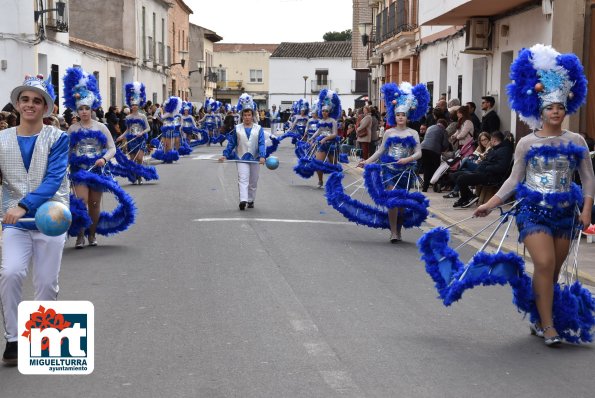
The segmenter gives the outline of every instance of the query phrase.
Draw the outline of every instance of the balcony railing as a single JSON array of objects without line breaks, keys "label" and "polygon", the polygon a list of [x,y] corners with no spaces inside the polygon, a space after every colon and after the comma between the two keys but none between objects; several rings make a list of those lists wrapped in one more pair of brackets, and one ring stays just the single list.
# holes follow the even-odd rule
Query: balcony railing
[{"label": "balcony railing", "polygon": [[417,22],[417,17],[416,2],[413,2],[414,5],[410,8],[409,4],[410,4],[409,0],[397,0],[384,9],[383,11],[376,15],[376,20],[375,43],[378,44],[400,33],[414,30],[418,27]]},{"label": "balcony railing", "polygon": [[241,80],[227,80],[225,81],[218,81],[217,84],[217,89],[220,90],[242,90],[243,88],[243,81]]},{"label": "balcony railing", "polygon": [[314,81],[315,80],[311,81],[311,92],[313,93],[317,93],[321,91],[321,90],[325,88],[332,89],[332,80],[328,80],[325,82],[320,81],[322,82]]}]

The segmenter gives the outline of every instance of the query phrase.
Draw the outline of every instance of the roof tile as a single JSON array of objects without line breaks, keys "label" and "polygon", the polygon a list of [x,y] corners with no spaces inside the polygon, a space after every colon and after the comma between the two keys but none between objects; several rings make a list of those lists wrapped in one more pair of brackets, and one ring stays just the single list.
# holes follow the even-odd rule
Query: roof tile
[{"label": "roof tile", "polygon": [[272,53],[271,58],[351,58],[352,52],[352,45],[351,41],[330,41],[326,42],[316,42],[300,43],[284,42],[280,43],[276,50]]}]

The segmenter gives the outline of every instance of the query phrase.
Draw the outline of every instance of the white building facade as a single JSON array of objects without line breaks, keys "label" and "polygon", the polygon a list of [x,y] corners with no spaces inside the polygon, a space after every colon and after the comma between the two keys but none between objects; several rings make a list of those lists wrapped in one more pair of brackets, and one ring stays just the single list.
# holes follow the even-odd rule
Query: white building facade
[{"label": "white building facade", "polygon": [[320,90],[327,88],[337,92],[340,96],[343,109],[354,108],[355,99],[360,96],[354,93],[355,72],[352,68],[351,61],[351,41],[347,42],[281,43],[273,53],[270,58],[269,99],[269,108],[274,104],[281,110],[289,109],[294,101],[305,97],[310,104],[317,101]]}]

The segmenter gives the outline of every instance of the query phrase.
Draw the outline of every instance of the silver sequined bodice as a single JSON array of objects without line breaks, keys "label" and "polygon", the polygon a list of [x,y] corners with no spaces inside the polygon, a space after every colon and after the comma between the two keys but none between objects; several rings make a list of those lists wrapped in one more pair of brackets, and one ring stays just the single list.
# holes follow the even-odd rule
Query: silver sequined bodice
[{"label": "silver sequined bodice", "polygon": [[193,124],[191,119],[183,119],[182,124],[183,127],[193,127]]},{"label": "silver sequined bodice", "polygon": [[413,148],[407,147],[400,143],[392,143],[388,148],[388,155],[396,159],[400,159],[411,156],[413,153]]},{"label": "silver sequined bodice", "polygon": [[301,118],[296,121],[296,126],[306,126],[307,124],[308,119],[306,118]]},{"label": "silver sequined bodice", "polygon": [[572,166],[570,161],[567,156],[560,155],[554,159],[541,156],[534,157],[527,163],[525,183],[527,187],[543,194],[552,193],[566,192],[570,191],[571,184],[573,175],[575,170]]},{"label": "silver sequined bodice", "polygon": [[139,123],[133,123],[128,126],[129,133],[133,134],[134,135],[139,135],[143,134],[144,130],[143,126]]},{"label": "silver sequined bodice", "polygon": [[102,150],[102,146],[98,139],[94,138],[82,138],[76,145],[74,149],[74,153],[75,153],[77,157],[85,156],[91,158],[100,156]]},{"label": "silver sequined bodice", "polygon": [[163,127],[169,126],[173,126],[175,123],[173,118],[166,118],[164,119],[163,120]]},{"label": "silver sequined bodice", "polygon": [[324,137],[331,135],[332,131],[330,126],[320,126],[319,129],[319,134]]}]

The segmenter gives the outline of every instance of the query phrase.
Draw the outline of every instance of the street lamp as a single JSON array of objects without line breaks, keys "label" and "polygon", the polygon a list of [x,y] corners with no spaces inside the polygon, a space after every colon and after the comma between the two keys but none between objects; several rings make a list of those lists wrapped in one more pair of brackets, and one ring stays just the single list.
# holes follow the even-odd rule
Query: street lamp
[{"label": "street lamp", "polygon": [[308,77],[309,76],[305,75],[303,76],[304,82],[304,100],[306,97],[306,84]]}]

